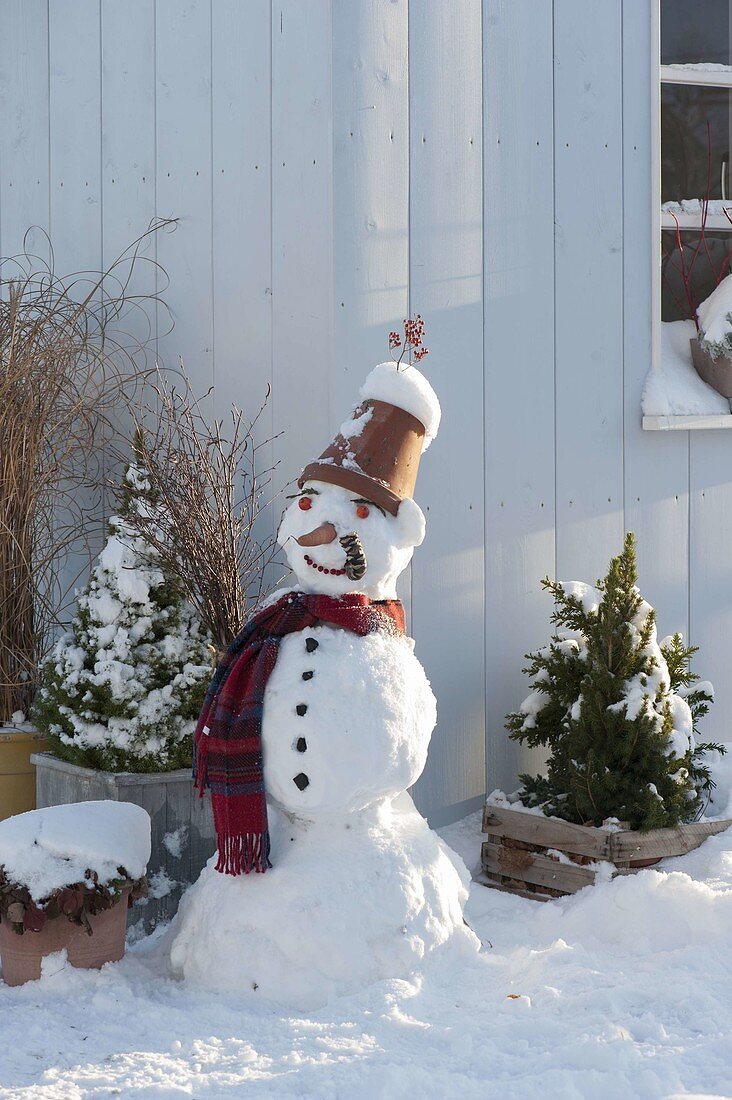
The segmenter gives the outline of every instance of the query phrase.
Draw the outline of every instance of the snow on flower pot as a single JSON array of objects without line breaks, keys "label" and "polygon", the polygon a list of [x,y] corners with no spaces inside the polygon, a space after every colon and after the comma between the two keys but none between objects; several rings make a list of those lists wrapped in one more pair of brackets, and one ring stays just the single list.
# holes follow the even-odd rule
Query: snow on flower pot
[{"label": "snow on flower pot", "polygon": [[4,983],[15,986],[41,977],[47,970],[46,959],[54,969],[67,963],[82,968],[98,968],[108,962],[118,961],[124,954],[127,900],[145,891],[144,875],[150,851],[150,826],[147,812],[130,804],[104,801],[34,810],[0,823],[0,956]]},{"label": "snow on flower pot", "polygon": [[17,814],[23,813],[35,807],[35,768],[32,762],[32,754],[43,751],[46,746],[46,737],[29,724],[12,722],[0,726],[0,821]]},{"label": "snow on flower pot", "polygon": [[574,893],[586,886],[657,864],[662,858],[682,855],[698,847],[708,838],[732,826],[732,819],[692,823],[669,829],[660,829],[643,832],[620,828],[617,824],[602,828],[575,824],[545,815],[539,811],[513,809],[497,800],[489,800],[484,809],[482,832],[488,836],[481,849],[481,861],[486,884],[534,900],[545,900]]},{"label": "snow on flower pot", "polygon": [[719,393],[728,399],[732,398],[732,359],[721,354],[716,357],[712,356],[706,348],[702,346],[698,338],[694,337],[690,341],[692,361],[697,374],[709,385]]}]

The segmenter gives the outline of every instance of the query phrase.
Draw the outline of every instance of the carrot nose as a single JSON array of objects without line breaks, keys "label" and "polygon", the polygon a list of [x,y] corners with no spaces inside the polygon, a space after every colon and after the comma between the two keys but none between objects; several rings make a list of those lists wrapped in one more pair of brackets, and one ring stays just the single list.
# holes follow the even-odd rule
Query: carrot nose
[{"label": "carrot nose", "polygon": [[332,523],[324,523],[315,529],[297,538],[298,544],[304,547],[310,547],[328,544],[334,541],[336,537],[336,530]]}]

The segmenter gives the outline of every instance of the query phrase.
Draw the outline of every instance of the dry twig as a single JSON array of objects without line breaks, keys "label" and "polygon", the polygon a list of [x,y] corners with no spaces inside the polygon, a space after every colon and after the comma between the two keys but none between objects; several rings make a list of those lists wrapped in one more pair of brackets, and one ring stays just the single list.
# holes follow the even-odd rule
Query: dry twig
[{"label": "dry twig", "polygon": [[271,440],[255,440],[271,392],[268,386],[264,402],[251,422],[233,405],[228,420],[208,420],[201,404],[212,392],[197,400],[183,371],[176,375],[158,370],[150,385],[154,398],[145,403],[149,415],[141,418],[154,426],[148,431],[139,424],[134,444],[158,505],[151,513],[132,516],[129,523],[159,554],[162,568],[175,578],[210,633],[217,651],[224,651],[268,592],[269,567],[276,561],[277,543],[265,512],[273,502],[269,497],[272,469],[258,470],[259,453]]},{"label": "dry twig", "polygon": [[154,263],[139,254],[147,238],[168,222],[156,222],[104,272],[81,272],[62,277],[55,273],[53,252],[48,241],[49,260],[27,253],[0,261],[0,722],[8,722],[15,711],[29,712],[39,668],[68,604],[77,578],[68,576],[71,555],[88,558],[103,482],[103,438],[119,398],[129,391],[138,369],[134,361],[148,341],[129,338],[130,315],[147,316],[147,306],[158,297],[131,293],[132,272],[139,262]]}]

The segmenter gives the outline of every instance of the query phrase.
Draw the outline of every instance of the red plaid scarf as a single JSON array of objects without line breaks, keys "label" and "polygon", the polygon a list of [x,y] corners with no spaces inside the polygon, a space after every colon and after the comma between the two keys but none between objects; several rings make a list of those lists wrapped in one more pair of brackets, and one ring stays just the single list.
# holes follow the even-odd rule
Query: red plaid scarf
[{"label": "red plaid scarf", "polygon": [[194,736],[194,781],[201,797],[206,787],[210,788],[218,848],[217,871],[234,875],[267,870],[270,847],[264,784],[261,734],[265,690],[276,661],[282,637],[323,623],[364,636],[379,629],[401,634],[405,632],[404,610],[399,600],[372,601],[362,594],[349,594],[339,598],[290,592],[256,614],[235,639],[220,662],[208,690]]}]

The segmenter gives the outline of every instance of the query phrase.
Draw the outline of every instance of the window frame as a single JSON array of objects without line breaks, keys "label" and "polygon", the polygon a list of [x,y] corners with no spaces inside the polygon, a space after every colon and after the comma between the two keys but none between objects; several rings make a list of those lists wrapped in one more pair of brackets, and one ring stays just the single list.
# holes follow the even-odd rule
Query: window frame
[{"label": "window frame", "polygon": [[[652,10],[651,57],[652,89],[651,118],[652,166],[652,189],[653,199],[651,220],[653,271],[652,300],[653,306],[651,355],[654,368],[659,364],[661,338],[661,232],[665,229],[676,230],[678,220],[678,228],[695,230],[700,227],[700,216],[688,214],[669,215],[661,212],[661,92],[664,84],[676,84],[688,86],[726,88],[732,93],[732,68],[728,71],[709,71],[678,68],[672,65],[661,65],[661,0],[655,0]],[[643,430],[732,429],[732,406],[729,414],[720,414],[676,416],[642,416]],[[732,235],[732,225],[724,216],[708,214],[706,224],[707,229],[727,231]]]}]

